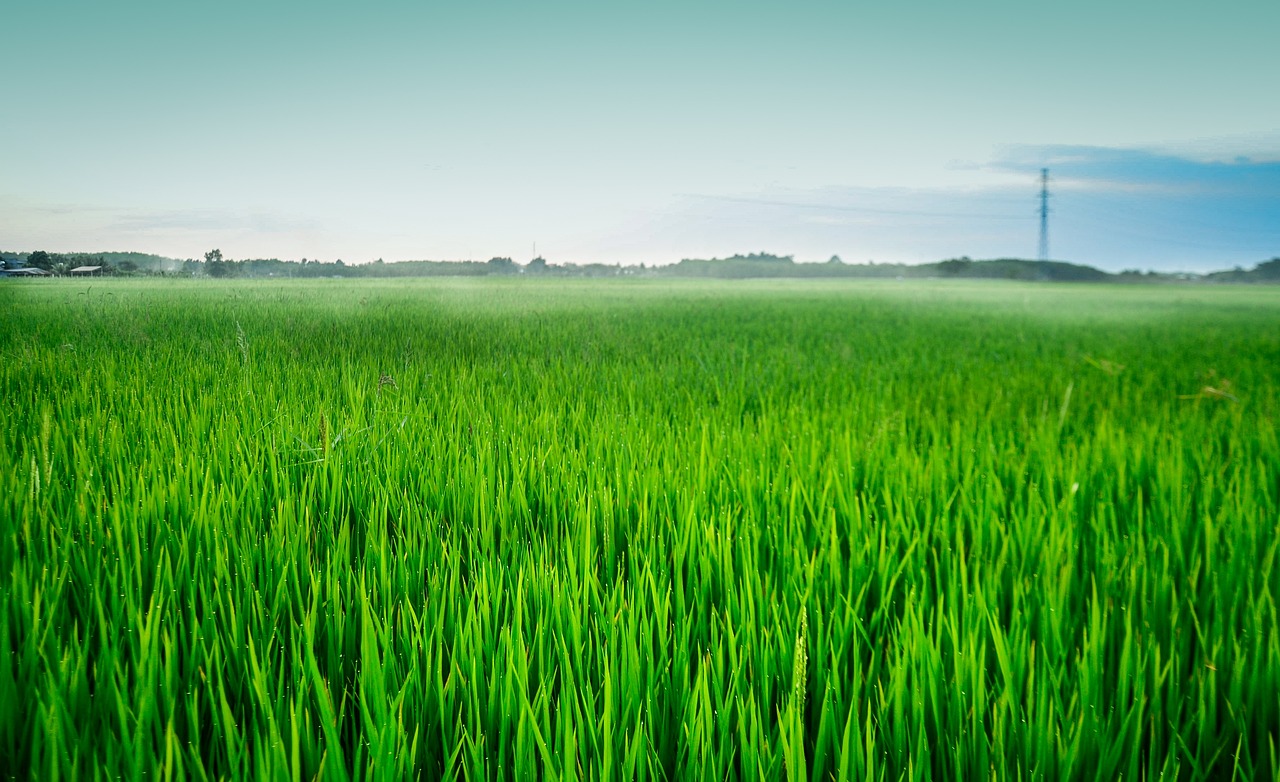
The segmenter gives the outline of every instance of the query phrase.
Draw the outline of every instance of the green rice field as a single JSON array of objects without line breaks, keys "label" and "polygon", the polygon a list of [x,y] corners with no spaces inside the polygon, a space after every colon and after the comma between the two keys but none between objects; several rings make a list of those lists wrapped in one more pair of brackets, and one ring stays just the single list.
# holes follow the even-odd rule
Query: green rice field
[{"label": "green rice field", "polygon": [[167,780],[625,779],[954,780],[1276,779],[1280,774],[1280,287],[1072,285],[869,281],[538,280],[514,278],[386,281],[12,280],[0,285],[0,778]]}]

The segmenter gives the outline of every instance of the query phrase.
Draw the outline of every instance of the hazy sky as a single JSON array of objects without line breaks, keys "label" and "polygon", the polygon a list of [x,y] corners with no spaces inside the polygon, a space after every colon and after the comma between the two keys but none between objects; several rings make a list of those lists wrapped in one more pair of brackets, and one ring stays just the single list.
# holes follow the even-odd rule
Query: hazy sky
[{"label": "hazy sky", "polygon": [[1038,234],[1037,171],[1047,165],[1053,177],[1051,256],[1108,268],[1212,269],[1280,256],[1280,67],[1275,48],[1280,2],[839,2],[451,3],[83,2],[0,0],[4,58],[0,83],[0,250],[134,250],[191,258],[218,246],[226,256],[367,260],[529,258],[534,246],[551,261],[649,263],[763,250],[815,260],[927,261],[962,255],[1035,257]]}]

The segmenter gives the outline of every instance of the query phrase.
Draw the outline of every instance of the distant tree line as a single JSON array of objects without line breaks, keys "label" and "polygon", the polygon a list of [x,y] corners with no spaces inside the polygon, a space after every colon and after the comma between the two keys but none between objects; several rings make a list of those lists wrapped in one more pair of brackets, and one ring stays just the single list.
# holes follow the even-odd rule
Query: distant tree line
[{"label": "distant tree line", "polygon": [[671,267],[665,267],[662,272],[676,276],[743,278],[763,277],[846,278],[953,278],[1061,281],[1101,281],[1109,279],[1112,275],[1092,267],[1061,262],[1045,262],[1016,259],[1004,259],[976,261],[966,257],[925,264],[846,264],[836,255],[825,263],[795,263],[793,256],[779,256],[764,252],[719,259],[685,259]]},{"label": "distant tree line", "polygon": [[1238,266],[1231,270],[1210,273],[1204,276],[1206,280],[1218,282],[1280,282],[1280,256],[1259,264],[1250,270],[1246,270]]},{"label": "distant tree line", "polygon": [[603,264],[553,264],[539,255],[523,265],[508,257],[494,257],[486,261],[408,261],[349,264],[341,260],[226,259],[219,248],[206,252],[202,259],[181,260],[137,252],[81,253],[0,253],[0,268],[29,265],[61,275],[79,266],[100,266],[106,274],[228,278],[397,278],[443,276],[529,275],[541,276],[657,276],[737,279],[748,278],[943,278],[1042,281],[1104,282],[1196,281],[1234,283],[1280,282],[1280,256],[1247,269],[1240,268],[1201,275],[1130,270],[1115,274],[1084,265],[1063,262],[1016,259],[975,260],[963,257],[923,264],[847,264],[834,255],[826,263],[797,263],[793,256],[759,252],[707,259],[683,259],[679,263],[663,266],[626,266]]}]

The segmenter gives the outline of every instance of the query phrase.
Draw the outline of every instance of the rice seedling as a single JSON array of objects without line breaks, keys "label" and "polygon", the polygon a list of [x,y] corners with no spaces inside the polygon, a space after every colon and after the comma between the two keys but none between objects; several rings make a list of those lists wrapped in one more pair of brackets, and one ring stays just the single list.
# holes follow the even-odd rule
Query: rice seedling
[{"label": "rice seedling", "polygon": [[496,280],[208,282],[98,281],[88,293],[55,281],[0,287],[8,337],[0,348],[0,775],[8,778],[421,779],[1271,779],[1280,774],[1280,441],[1280,290],[1269,288],[1122,287],[840,282],[509,281]]}]

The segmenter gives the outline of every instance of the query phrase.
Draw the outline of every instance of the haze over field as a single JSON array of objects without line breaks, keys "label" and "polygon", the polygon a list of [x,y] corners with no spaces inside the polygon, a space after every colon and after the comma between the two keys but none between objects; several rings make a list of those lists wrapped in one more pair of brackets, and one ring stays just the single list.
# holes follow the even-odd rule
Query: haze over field
[{"label": "haze over field", "polygon": [[1280,101],[1274,100],[1274,31],[1280,28],[1280,4],[1079,3],[1049,7],[993,2],[867,8],[848,3],[445,4],[227,3],[197,6],[126,2],[7,3],[0,13],[6,40],[5,76],[0,81],[0,247],[16,250],[136,250],[184,259],[218,246],[230,258],[456,259],[545,255],[554,262],[659,263],[757,250],[792,253],[802,260],[921,262],[950,257],[1031,257],[1037,249],[1037,171],[1052,170],[1051,256],[1108,269],[1208,270],[1255,263],[1280,254]]}]

